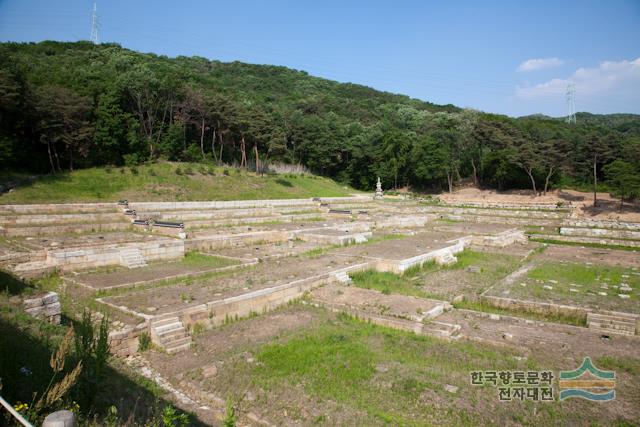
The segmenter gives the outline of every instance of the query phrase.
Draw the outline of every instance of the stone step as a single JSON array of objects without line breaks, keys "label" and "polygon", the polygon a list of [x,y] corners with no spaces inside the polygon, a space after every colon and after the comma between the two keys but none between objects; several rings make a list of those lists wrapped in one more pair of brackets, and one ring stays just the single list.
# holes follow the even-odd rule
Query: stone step
[{"label": "stone step", "polygon": [[451,324],[443,322],[432,321],[427,323],[423,327],[423,332],[439,336],[446,337],[454,337],[458,336],[461,326],[457,324]]},{"label": "stone step", "polygon": [[594,322],[589,323],[589,328],[602,329],[606,329],[611,331],[615,333],[620,332],[628,333],[634,336],[635,332],[635,325],[628,325],[630,324],[623,325],[619,325],[604,323]]},{"label": "stone step", "polygon": [[605,334],[611,334],[611,333],[615,334],[633,336],[636,334],[633,332],[628,331],[624,330],[618,330],[606,328],[602,328],[591,326],[589,326],[589,330]]},{"label": "stone step", "polygon": [[125,248],[120,251],[120,260],[122,265],[128,268],[136,268],[143,267],[147,265],[145,260],[138,248]]},{"label": "stone step", "polygon": [[457,262],[457,258],[450,253],[447,253],[440,256],[436,257],[436,262],[441,265],[449,265],[454,264]]},{"label": "stone step", "polygon": [[191,338],[186,332],[185,330],[180,333],[160,337],[160,340],[165,347],[170,347],[176,343],[180,343],[181,344],[188,341],[191,342]]},{"label": "stone step", "polygon": [[341,283],[345,284],[349,284],[352,283],[352,279],[349,276],[349,275],[344,272],[340,272],[340,273],[335,274],[335,278]]},{"label": "stone step", "polygon": [[156,319],[156,318],[152,319],[151,322],[152,327],[156,327],[161,326],[172,323],[179,322],[181,322],[180,321],[179,317],[175,316],[171,316],[173,317],[165,317]]},{"label": "stone step", "polygon": [[620,314],[615,314],[587,313],[587,326],[591,329],[612,333],[628,335],[634,335],[636,332],[636,323],[637,319],[634,315]]},{"label": "stone step", "polygon": [[191,341],[188,341],[190,342],[184,344],[167,348],[164,350],[169,354],[173,354],[190,349],[191,347]]},{"label": "stone step", "polygon": [[183,329],[184,329],[184,327],[181,322],[174,322],[176,323],[172,323],[160,326],[154,326],[154,329],[159,336],[176,330]]},{"label": "stone step", "polygon": [[180,320],[177,316],[172,316],[151,321],[152,334],[152,338],[155,344],[162,348],[170,354],[185,350],[191,347],[192,338]]},{"label": "stone step", "polygon": [[619,320],[623,319],[630,322],[636,322],[640,316],[627,313],[619,313],[613,314],[599,313],[589,312],[587,315],[588,319],[590,318],[602,320]]}]

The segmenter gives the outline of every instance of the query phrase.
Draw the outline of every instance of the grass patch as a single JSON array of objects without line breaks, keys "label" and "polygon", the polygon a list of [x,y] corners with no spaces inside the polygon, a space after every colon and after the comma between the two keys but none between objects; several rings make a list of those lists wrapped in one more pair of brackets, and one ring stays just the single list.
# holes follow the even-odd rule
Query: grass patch
[{"label": "grass patch", "polygon": [[417,281],[410,281],[409,278],[423,272],[437,269],[436,263],[426,263],[422,267],[409,269],[403,276],[388,272],[379,272],[372,270],[368,270],[361,272],[356,272],[351,275],[353,285],[362,288],[376,290],[386,294],[392,293],[425,298],[434,298],[434,296],[428,293],[421,288],[421,283]]},{"label": "grass patch", "polygon": [[597,366],[602,369],[609,370],[613,370],[617,372],[625,372],[635,376],[640,374],[640,359],[637,358],[625,357],[607,356],[597,357],[596,362]]},{"label": "grass patch", "polygon": [[[595,294],[603,290],[617,299],[618,287],[623,283],[631,287],[630,298],[634,298],[634,291],[640,290],[640,276],[635,275],[631,269],[605,265],[598,265],[594,266],[569,263],[544,263],[531,270],[527,274],[528,280],[540,283],[553,283],[553,289],[554,293],[566,296],[572,295],[571,288],[577,288],[580,294],[591,292]],[[545,294],[539,285],[530,289],[538,296]]]},{"label": "grass patch", "polygon": [[[362,322],[344,315],[335,317],[306,329],[293,332],[278,338],[278,342],[266,344],[251,350],[259,363],[248,366],[246,370],[235,370],[227,385],[225,376],[216,380],[221,393],[232,391],[242,377],[256,387],[266,390],[274,399],[265,404],[272,406],[288,405],[295,406],[298,402],[288,403],[275,400],[279,391],[296,387],[308,397],[299,402],[309,402],[317,409],[326,408],[324,402],[329,401],[333,420],[348,425],[453,425],[460,426],[506,424],[515,419],[524,419],[530,415],[531,407],[525,404],[497,405],[497,390],[492,387],[469,387],[469,372],[476,370],[539,370],[538,361],[533,357],[517,361],[515,350],[495,347],[485,344],[462,341],[445,343],[438,339],[390,329]],[[544,425],[561,424],[571,412],[558,406],[557,410],[539,410],[536,422]],[[460,387],[456,395],[445,391],[445,384]],[[275,424],[285,424],[287,419],[274,418]],[[461,407],[459,401],[469,402]],[[286,398],[291,399],[291,394],[285,394]],[[491,411],[485,410],[491,404]]]},{"label": "grass patch", "polygon": [[[446,299],[446,296],[440,295],[436,289],[432,292],[425,288],[424,281],[431,275],[442,272],[463,270],[470,266],[480,266],[480,273],[474,273],[473,280],[478,294],[486,287],[506,276],[517,266],[517,259],[514,257],[502,255],[497,259],[498,255],[468,250],[466,250],[456,255],[459,261],[449,266],[441,266],[432,261],[407,269],[402,275],[386,272],[377,272],[373,270],[351,274],[354,285],[366,289],[373,289],[385,293],[393,293],[435,299]],[[458,274],[466,274],[461,272]]]},{"label": "grass patch", "polygon": [[[345,196],[352,194],[354,190],[327,178],[310,175],[291,175],[285,180],[277,175],[260,175],[245,171],[235,173],[223,174],[223,168],[212,167],[214,174],[197,172],[199,164],[161,162],[156,164],[138,166],[135,174],[129,168],[91,168],[40,177],[0,196],[0,202],[5,204],[85,202],[112,201],[125,198],[138,200],[161,201],[170,199],[179,201],[200,200],[231,200],[276,199]],[[195,171],[190,174],[176,174],[177,169]]]},{"label": "grass patch", "polygon": [[190,251],[186,253],[184,258],[180,261],[184,266],[198,268],[211,268],[211,269],[227,267],[228,266],[240,264],[240,261],[218,256],[202,254],[202,253],[195,251]]}]

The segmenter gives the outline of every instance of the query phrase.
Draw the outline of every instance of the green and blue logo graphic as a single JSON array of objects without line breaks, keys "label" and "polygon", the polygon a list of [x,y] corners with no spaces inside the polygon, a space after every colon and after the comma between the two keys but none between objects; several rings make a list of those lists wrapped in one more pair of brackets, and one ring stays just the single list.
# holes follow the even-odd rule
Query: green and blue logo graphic
[{"label": "green and blue logo graphic", "polygon": [[578,397],[593,401],[610,401],[615,399],[615,372],[611,371],[604,371],[595,367],[589,357],[585,357],[580,367],[572,371],[560,371],[560,376],[559,385],[560,393],[559,398],[562,400],[573,397]]}]

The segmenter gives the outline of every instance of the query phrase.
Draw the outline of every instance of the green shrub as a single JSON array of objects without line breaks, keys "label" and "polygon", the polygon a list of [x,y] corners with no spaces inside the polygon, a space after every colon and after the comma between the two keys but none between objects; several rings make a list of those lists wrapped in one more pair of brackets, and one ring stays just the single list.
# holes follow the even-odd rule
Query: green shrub
[{"label": "green shrub", "polygon": [[183,175],[183,172],[179,165],[178,167],[176,167],[175,171],[176,175]]},{"label": "green shrub", "polygon": [[125,166],[135,166],[139,165],[140,161],[140,159],[137,153],[134,153],[130,154],[125,154],[123,157],[124,162]]},{"label": "green shrub", "polygon": [[227,399],[225,418],[223,422],[223,426],[226,427],[235,427],[236,425],[235,409],[232,401]]},{"label": "green shrub", "polygon": [[108,318],[105,314],[97,326],[92,319],[91,312],[85,309],[83,313],[81,321],[74,324],[76,353],[82,364],[82,372],[78,382],[78,400],[83,408],[91,408],[95,398],[105,378],[105,371],[107,362],[110,355],[108,340],[108,328],[109,322]]},{"label": "green shrub", "polygon": [[149,350],[151,347],[151,339],[149,334],[145,332],[144,332],[140,334],[139,339],[138,350],[139,352],[143,352]]},{"label": "green shrub", "polygon": [[168,427],[184,427],[188,425],[190,421],[188,415],[177,410],[173,406],[169,405],[164,408],[162,415],[163,426]]}]

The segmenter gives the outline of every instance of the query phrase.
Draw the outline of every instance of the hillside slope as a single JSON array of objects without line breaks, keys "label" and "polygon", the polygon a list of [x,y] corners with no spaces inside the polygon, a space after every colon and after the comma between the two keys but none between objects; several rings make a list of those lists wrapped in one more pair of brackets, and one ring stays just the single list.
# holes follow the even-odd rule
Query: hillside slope
[{"label": "hillside slope", "polygon": [[113,202],[123,199],[134,201],[177,201],[274,199],[347,196],[355,192],[351,188],[341,185],[330,179],[311,175],[265,175],[261,176],[234,168],[214,167],[188,163],[174,163],[167,162],[146,166],[115,168],[90,168],[62,174],[39,177],[32,183],[20,186],[0,196],[0,204],[43,203],[100,202]]}]

